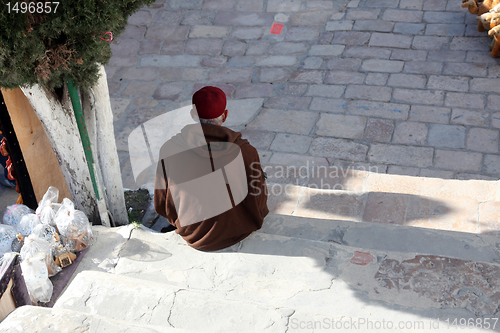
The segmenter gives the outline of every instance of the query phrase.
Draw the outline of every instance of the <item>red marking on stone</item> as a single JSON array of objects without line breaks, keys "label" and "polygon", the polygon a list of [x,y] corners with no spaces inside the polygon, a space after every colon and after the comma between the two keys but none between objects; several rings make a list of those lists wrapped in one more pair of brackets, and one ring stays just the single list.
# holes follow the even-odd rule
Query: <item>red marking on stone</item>
[{"label": "red marking on stone", "polygon": [[283,24],[281,23],[273,23],[273,25],[270,32],[272,34],[281,34],[283,28]]},{"label": "red marking on stone", "polygon": [[369,253],[366,252],[354,251],[354,255],[350,260],[351,263],[359,265],[366,265],[370,263],[371,262],[375,261],[375,257]]}]

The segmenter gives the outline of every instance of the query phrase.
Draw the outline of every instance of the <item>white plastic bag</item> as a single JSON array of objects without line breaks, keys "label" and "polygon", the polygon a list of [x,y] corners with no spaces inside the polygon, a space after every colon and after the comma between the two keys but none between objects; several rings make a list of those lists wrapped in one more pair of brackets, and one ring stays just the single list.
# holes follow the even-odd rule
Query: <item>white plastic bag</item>
[{"label": "white plastic bag", "polygon": [[14,227],[10,226],[11,225],[0,224],[0,255],[11,251],[12,242],[16,237],[16,233],[17,233]]},{"label": "white plastic bag", "polygon": [[41,224],[41,222],[39,218],[36,214],[27,214],[22,217],[17,230],[20,233],[25,237],[26,237],[31,234],[33,230],[37,225]]},{"label": "white plastic bag", "polygon": [[55,243],[54,237],[57,233],[56,229],[52,226],[45,224],[42,223],[35,226],[31,234],[45,240],[51,244]]},{"label": "white plastic bag", "polygon": [[27,259],[32,258],[36,256],[40,253],[43,253],[45,260],[49,276],[52,276],[58,273],[62,269],[56,265],[53,259],[52,250],[51,244],[47,241],[34,235],[29,235],[31,236],[26,237],[22,248],[20,254],[23,261]]},{"label": "white plastic bag", "polygon": [[55,220],[58,231],[63,236],[67,237],[69,241],[74,241],[74,245],[72,249],[78,252],[86,248],[92,244],[93,240],[93,234],[89,220],[83,212],[75,209],[72,201],[67,198],[64,198],[60,208],[56,216]]},{"label": "white plastic bag", "polygon": [[59,191],[56,187],[50,186],[40,201],[38,206],[36,210],[36,214],[40,217],[41,223],[50,225],[55,226],[54,219],[58,209],[61,205],[57,203],[58,201]]},{"label": "white plastic bag", "polygon": [[7,206],[7,208],[4,214],[3,219],[3,223],[12,226],[17,230],[22,217],[25,215],[34,213],[34,211],[25,205],[21,204],[14,204],[16,205]]},{"label": "white plastic bag", "polygon": [[39,302],[49,302],[52,296],[53,290],[53,286],[49,278],[47,267],[45,263],[45,258],[43,253],[39,253],[35,256],[26,259],[21,262],[21,268],[31,301],[35,304]]}]

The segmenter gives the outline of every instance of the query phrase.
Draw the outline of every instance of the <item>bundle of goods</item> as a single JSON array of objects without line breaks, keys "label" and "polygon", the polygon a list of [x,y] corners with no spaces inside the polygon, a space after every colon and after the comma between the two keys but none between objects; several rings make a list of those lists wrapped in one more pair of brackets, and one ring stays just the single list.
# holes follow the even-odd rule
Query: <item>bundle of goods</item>
[{"label": "bundle of goods", "polygon": [[477,15],[476,19],[478,22],[478,31],[488,31],[488,35],[493,38],[492,42],[489,48],[491,51],[490,55],[495,58],[499,56],[500,46],[500,0],[485,0],[481,2],[477,0],[462,0],[462,7],[467,8],[470,13]]},{"label": "bundle of goods", "polygon": [[19,204],[8,206],[3,217],[3,222],[0,226],[0,256],[6,261],[15,253],[20,253],[21,267],[28,291],[33,304],[50,301],[52,294],[53,286],[49,278],[55,275],[65,267],[71,265],[76,258],[76,253],[90,246],[93,241],[93,236],[90,222],[84,213],[75,209],[72,201],[65,197],[60,205],[58,201],[59,192],[56,188],[51,186],[43,197],[35,212],[25,205]]}]

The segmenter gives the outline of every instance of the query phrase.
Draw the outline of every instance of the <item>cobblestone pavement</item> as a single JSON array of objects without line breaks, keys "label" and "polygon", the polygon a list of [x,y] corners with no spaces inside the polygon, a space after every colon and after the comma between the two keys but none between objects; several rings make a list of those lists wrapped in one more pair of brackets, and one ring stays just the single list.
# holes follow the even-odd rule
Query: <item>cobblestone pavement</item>
[{"label": "cobblestone pavement", "polygon": [[[500,174],[499,135],[500,121],[500,65],[489,54],[487,32],[478,33],[475,17],[460,6],[461,0],[340,0],[336,1],[282,0],[159,0],[149,8],[145,7],[131,17],[126,31],[112,44],[113,56],[106,68],[115,119],[115,131],[126,187],[135,187],[130,181],[131,170],[127,149],[127,138],[131,131],[142,123],[186,103],[194,91],[205,85],[214,85],[223,89],[230,100],[228,126],[238,130],[260,151],[263,162],[283,165],[310,163],[318,165],[343,166],[347,165],[374,166],[378,172],[428,177],[497,180]],[[273,23],[283,23],[283,31],[278,36],[270,33]]]}]

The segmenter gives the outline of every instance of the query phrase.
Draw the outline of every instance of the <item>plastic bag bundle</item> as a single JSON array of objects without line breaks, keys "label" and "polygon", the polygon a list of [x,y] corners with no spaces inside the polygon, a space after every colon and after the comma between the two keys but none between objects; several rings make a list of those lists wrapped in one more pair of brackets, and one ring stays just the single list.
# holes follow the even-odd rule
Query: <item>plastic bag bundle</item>
[{"label": "plastic bag bundle", "polygon": [[31,234],[33,230],[36,226],[41,224],[41,222],[39,218],[36,214],[27,214],[22,217],[18,227],[17,230],[20,233],[25,237],[26,237]]},{"label": "plastic bag bundle", "polygon": [[21,262],[21,267],[26,285],[31,300],[35,305],[39,302],[49,302],[52,296],[53,290],[53,285],[49,279],[49,275],[47,267],[45,263],[45,258],[43,253],[38,253],[36,256],[26,259]]},{"label": "plastic bag bundle", "polygon": [[55,243],[54,237],[57,233],[56,229],[52,226],[45,224],[42,223],[35,226],[31,234],[45,240],[51,244]]},{"label": "plastic bag bundle", "polygon": [[51,244],[47,241],[34,235],[31,235],[27,237],[26,236],[25,241],[20,253],[21,257],[23,261],[30,258],[34,258],[36,256],[40,253],[43,253],[45,260],[49,276],[52,276],[58,273],[62,269],[56,265],[53,259],[52,252],[52,248]]},{"label": "plastic bag bundle", "polygon": [[75,209],[72,201],[66,198],[64,198],[60,208],[55,219],[56,225],[61,235],[67,237],[69,241],[74,241],[74,248],[71,250],[80,251],[91,245],[93,241],[93,236],[91,226],[89,220],[83,212]]},{"label": "plastic bag bundle", "polygon": [[7,225],[13,226],[16,229],[18,229],[21,218],[25,215],[34,213],[34,211],[25,205],[21,204],[14,204],[16,205],[7,206],[7,208],[4,214],[3,219],[3,223]]},{"label": "plastic bag bundle", "polygon": [[17,233],[14,227],[10,226],[11,225],[0,224],[0,255],[11,251],[12,242],[16,237],[16,233]]},{"label": "plastic bag bundle", "polygon": [[16,233],[16,238],[13,240],[11,248],[12,252],[20,253],[21,250],[23,245],[24,245],[24,236],[23,238],[22,234],[18,233],[17,235]]},{"label": "plastic bag bundle", "polygon": [[57,212],[61,205],[56,202],[58,202],[59,190],[51,185],[40,201],[38,206],[36,210],[36,214],[40,217],[41,223],[50,225],[55,226],[54,218]]}]

